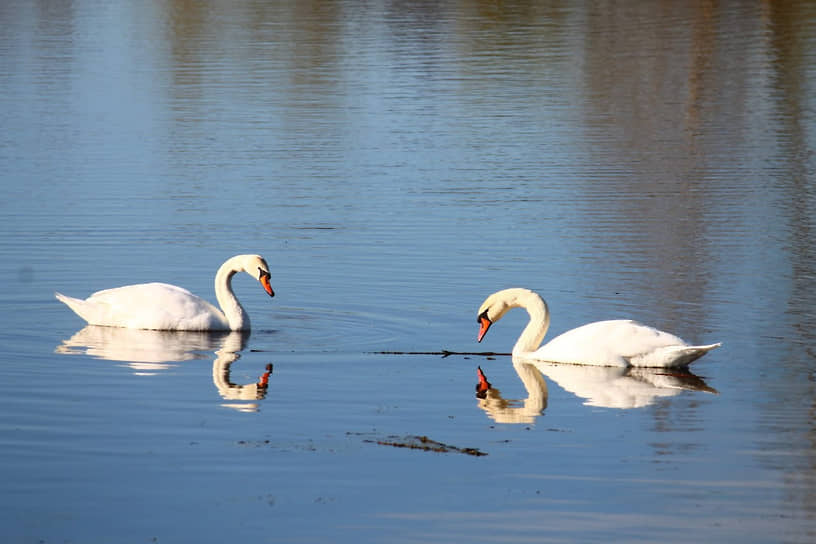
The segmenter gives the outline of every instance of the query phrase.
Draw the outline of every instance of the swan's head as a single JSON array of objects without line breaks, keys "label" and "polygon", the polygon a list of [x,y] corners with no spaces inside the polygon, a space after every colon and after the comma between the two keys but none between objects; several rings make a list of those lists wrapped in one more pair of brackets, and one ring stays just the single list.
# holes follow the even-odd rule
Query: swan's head
[{"label": "swan's head", "polygon": [[527,289],[519,288],[509,288],[492,294],[483,302],[478,311],[478,315],[477,320],[480,325],[480,329],[476,341],[481,342],[491,325],[501,319],[505,314],[509,310],[516,307],[528,307],[528,301],[535,299],[541,300],[537,294]]},{"label": "swan's head", "polygon": [[259,255],[244,255],[242,259],[242,265],[243,271],[255,278],[259,281],[268,295],[272,297],[275,295],[270,283],[270,274],[269,267],[264,258]]}]

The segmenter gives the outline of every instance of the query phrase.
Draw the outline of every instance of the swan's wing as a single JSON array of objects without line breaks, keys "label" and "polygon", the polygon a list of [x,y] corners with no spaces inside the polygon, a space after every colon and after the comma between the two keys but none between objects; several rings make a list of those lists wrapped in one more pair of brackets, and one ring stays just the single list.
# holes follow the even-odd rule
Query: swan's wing
[{"label": "swan's wing", "polygon": [[672,345],[659,347],[652,351],[636,355],[629,358],[630,365],[634,367],[686,367],[693,362],[707,353],[707,352],[720,346],[720,342],[715,344],[699,346],[679,345]]},{"label": "swan's wing", "polygon": [[554,338],[534,353],[536,358],[547,361],[580,364],[592,364],[606,366],[628,366],[634,364],[645,366],[672,366],[662,359],[651,361],[648,356],[659,352],[671,356],[671,352],[660,352],[665,348],[687,345],[683,340],[672,334],[629,320],[610,320],[591,323],[568,331]]},{"label": "swan's wing", "polygon": [[166,330],[192,330],[229,329],[228,325],[222,313],[210,303],[180,287],[162,283],[148,283],[127,286],[99,291],[93,294],[89,298],[74,305],[69,304],[77,313],[91,324],[132,328]]}]

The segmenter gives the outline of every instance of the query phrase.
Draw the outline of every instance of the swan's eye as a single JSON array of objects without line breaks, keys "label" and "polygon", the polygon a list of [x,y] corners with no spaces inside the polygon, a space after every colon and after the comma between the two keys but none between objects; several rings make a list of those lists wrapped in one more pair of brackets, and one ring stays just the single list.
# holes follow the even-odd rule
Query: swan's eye
[{"label": "swan's eye", "polygon": [[483,319],[488,321],[492,323],[492,321],[488,316],[488,310],[486,310],[480,314],[477,318],[477,323],[481,323]]}]

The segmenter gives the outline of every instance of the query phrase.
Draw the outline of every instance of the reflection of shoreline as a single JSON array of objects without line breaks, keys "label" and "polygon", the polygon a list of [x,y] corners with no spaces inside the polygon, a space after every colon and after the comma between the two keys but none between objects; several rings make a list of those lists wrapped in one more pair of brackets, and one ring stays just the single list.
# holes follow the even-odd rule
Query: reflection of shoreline
[{"label": "reflection of shoreline", "polygon": [[[269,363],[257,382],[244,385],[234,384],[230,378],[231,365],[239,359],[249,337],[249,332],[208,332],[144,330],[88,325],[63,342],[55,349],[56,353],[72,355],[83,354],[99,359],[123,362],[135,375],[148,376],[173,367],[179,362],[208,359],[215,355],[213,362],[213,382],[222,398],[231,401],[256,401],[265,398],[272,367]],[[258,411],[257,403],[223,404],[242,411]]]},{"label": "reflection of shoreline", "polygon": [[477,392],[479,406],[497,423],[534,423],[547,407],[548,391],[545,377],[553,381],[566,391],[586,400],[583,405],[619,409],[643,408],[652,404],[658,399],[672,397],[685,390],[719,394],[716,390],[708,386],[703,379],[686,369],[640,368],[633,367],[625,368],[536,362],[535,364],[520,361],[514,358],[513,366],[529,394],[525,400],[506,399],[481,374]]}]

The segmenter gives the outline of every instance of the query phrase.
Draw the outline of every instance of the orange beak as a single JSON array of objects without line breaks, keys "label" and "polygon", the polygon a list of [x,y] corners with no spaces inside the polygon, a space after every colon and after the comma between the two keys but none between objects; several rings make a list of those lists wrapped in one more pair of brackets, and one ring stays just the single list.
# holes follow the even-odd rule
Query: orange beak
[{"label": "orange beak", "polygon": [[483,392],[491,388],[491,385],[480,367],[477,367],[477,375],[479,382],[477,386],[477,391]]},{"label": "orange beak", "polygon": [[481,342],[492,323],[486,315],[479,316],[480,329],[477,338],[477,342]]},{"label": "orange beak", "polygon": [[264,289],[270,297],[274,297],[274,292],[271,286],[270,281],[270,277],[268,273],[261,273],[259,280],[262,285]]}]

